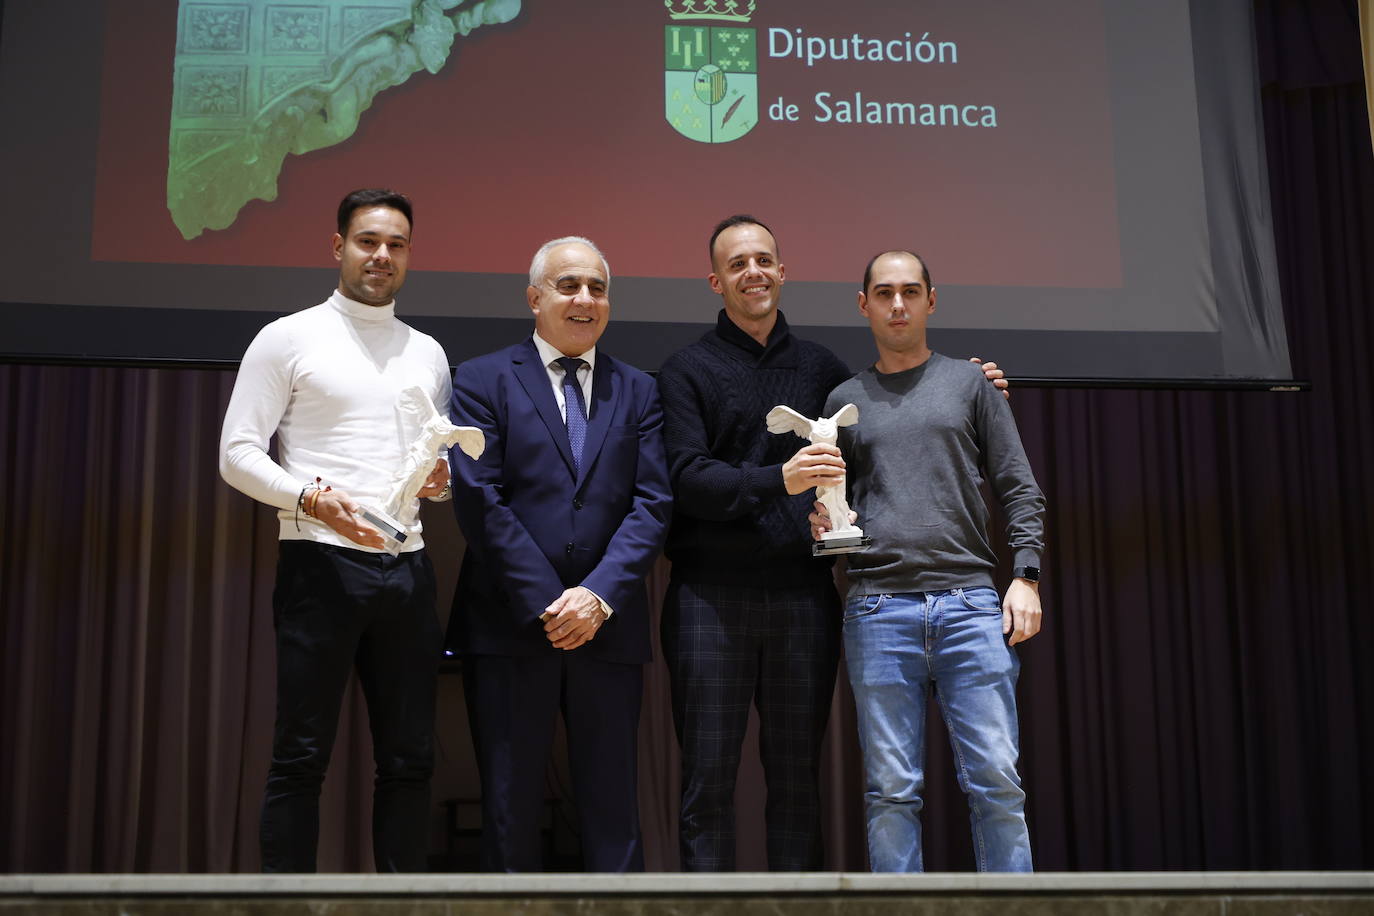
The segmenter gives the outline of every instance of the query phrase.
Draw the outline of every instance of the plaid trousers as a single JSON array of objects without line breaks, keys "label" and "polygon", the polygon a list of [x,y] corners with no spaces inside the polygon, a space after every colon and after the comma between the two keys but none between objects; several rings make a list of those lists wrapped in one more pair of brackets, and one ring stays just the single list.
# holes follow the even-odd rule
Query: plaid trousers
[{"label": "plaid trousers", "polygon": [[662,646],[669,670],[676,731],[682,751],[682,791],[679,835],[682,867],[684,871],[714,871],[735,869],[735,817],[733,795],[751,701],[757,706],[760,726],[760,750],[767,791],[765,810],[768,864],[774,871],[817,870],[822,864],[819,782],[821,744],[831,704],[840,648],[841,609],[838,595],[830,583],[802,588],[776,588],[672,582],[666,595],[662,620]]}]

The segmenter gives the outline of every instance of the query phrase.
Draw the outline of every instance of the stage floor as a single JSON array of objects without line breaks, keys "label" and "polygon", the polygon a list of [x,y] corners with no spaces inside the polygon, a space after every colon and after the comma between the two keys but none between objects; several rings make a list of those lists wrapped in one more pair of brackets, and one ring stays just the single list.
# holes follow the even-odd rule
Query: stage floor
[{"label": "stage floor", "polygon": [[1020,914],[1207,914],[1213,916],[1300,914],[1315,916],[1374,915],[1374,872],[1134,872],[1092,873],[874,875],[854,873],[777,873],[593,875],[22,875],[0,876],[0,911],[89,916],[148,914],[311,914],[315,916],[378,914],[588,913],[639,914],[891,914],[897,906],[901,913]]}]

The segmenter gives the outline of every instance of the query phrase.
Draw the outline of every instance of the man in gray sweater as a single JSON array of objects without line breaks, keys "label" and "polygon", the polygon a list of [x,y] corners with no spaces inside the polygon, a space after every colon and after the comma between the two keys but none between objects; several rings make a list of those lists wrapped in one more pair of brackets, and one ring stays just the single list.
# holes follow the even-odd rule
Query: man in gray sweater
[{"label": "man in gray sweater", "polygon": [[[840,445],[848,470],[850,502],[873,546],[850,557],[843,640],[857,711],[866,782],[865,804],[870,861],[874,871],[921,871],[923,866],[920,821],[924,783],[926,701],[933,688],[949,730],[961,787],[968,796],[977,868],[986,871],[1031,871],[1032,862],[1017,761],[1019,740],[1014,691],[1019,665],[1013,646],[1040,631],[1039,560],[1043,545],[1044,499],[1034,480],[1007,402],[975,365],[933,353],[926,344],[926,321],[935,310],[936,294],[923,260],[908,251],[889,251],[871,260],[857,301],[874,334],[878,361],[832,391],[824,410],[827,417],[849,402],[859,406],[858,424],[840,431]],[[991,576],[997,561],[987,535],[988,513],[979,487],[984,476],[1008,519],[1007,537],[1014,554],[1013,581],[1000,601]],[[811,520],[817,538],[830,522],[818,502]]]}]

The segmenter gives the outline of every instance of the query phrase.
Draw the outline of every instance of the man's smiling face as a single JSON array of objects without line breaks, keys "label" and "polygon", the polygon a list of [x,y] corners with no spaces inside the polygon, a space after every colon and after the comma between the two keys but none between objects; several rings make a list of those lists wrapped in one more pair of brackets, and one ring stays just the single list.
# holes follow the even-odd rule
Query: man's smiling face
[{"label": "man's smiling face", "polygon": [[767,318],[776,308],[785,275],[785,268],[778,260],[776,241],[768,230],[756,223],[741,223],[723,230],[716,238],[712,253],[713,272],[708,277],[712,290],[721,295],[728,316],[738,324],[745,325]]},{"label": "man's smiling face", "polygon": [[339,291],[351,299],[368,305],[379,306],[389,303],[404,283],[410,248],[410,223],[401,211],[387,206],[374,206],[356,210],[349,221],[347,237],[335,234],[333,238],[334,255],[340,263]]},{"label": "man's smiling face", "polygon": [[610,315],[609,280],[601,259],[594,250],[581,243],[571,242],[556,247],[548,252],[540,285],[527,287],[527,300],[536,320],[536,329],[541,338],[567,356],[580,356],[595,345],[605,328]]}]

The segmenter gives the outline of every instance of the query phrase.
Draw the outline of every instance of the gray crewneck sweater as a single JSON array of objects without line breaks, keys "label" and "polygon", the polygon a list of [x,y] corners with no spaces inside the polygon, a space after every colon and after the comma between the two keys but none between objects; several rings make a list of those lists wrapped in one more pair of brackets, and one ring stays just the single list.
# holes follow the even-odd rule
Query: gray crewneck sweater
[{"label": "gray crewneck sweater", "polygon": [[936,591],[979,586],[995,587],[991,576],[997,561],[987,534],[988,512],[980,487],[985,477],[1007,517],[1007,536],[1017,565],[1038,565],[1043,546],[1044,499],[1032,475],[1009,405],[976,365],[933,354],[921,367],[885,375],[870,367],[837,387],[828,398],[824,414],[830,416],[848,402],[859,408],[858,424],[840,430],[840,445],[846,461],[850,505],[859,515],[858,525],[874,540],[869,550],[849,555],[850,596]]}]

